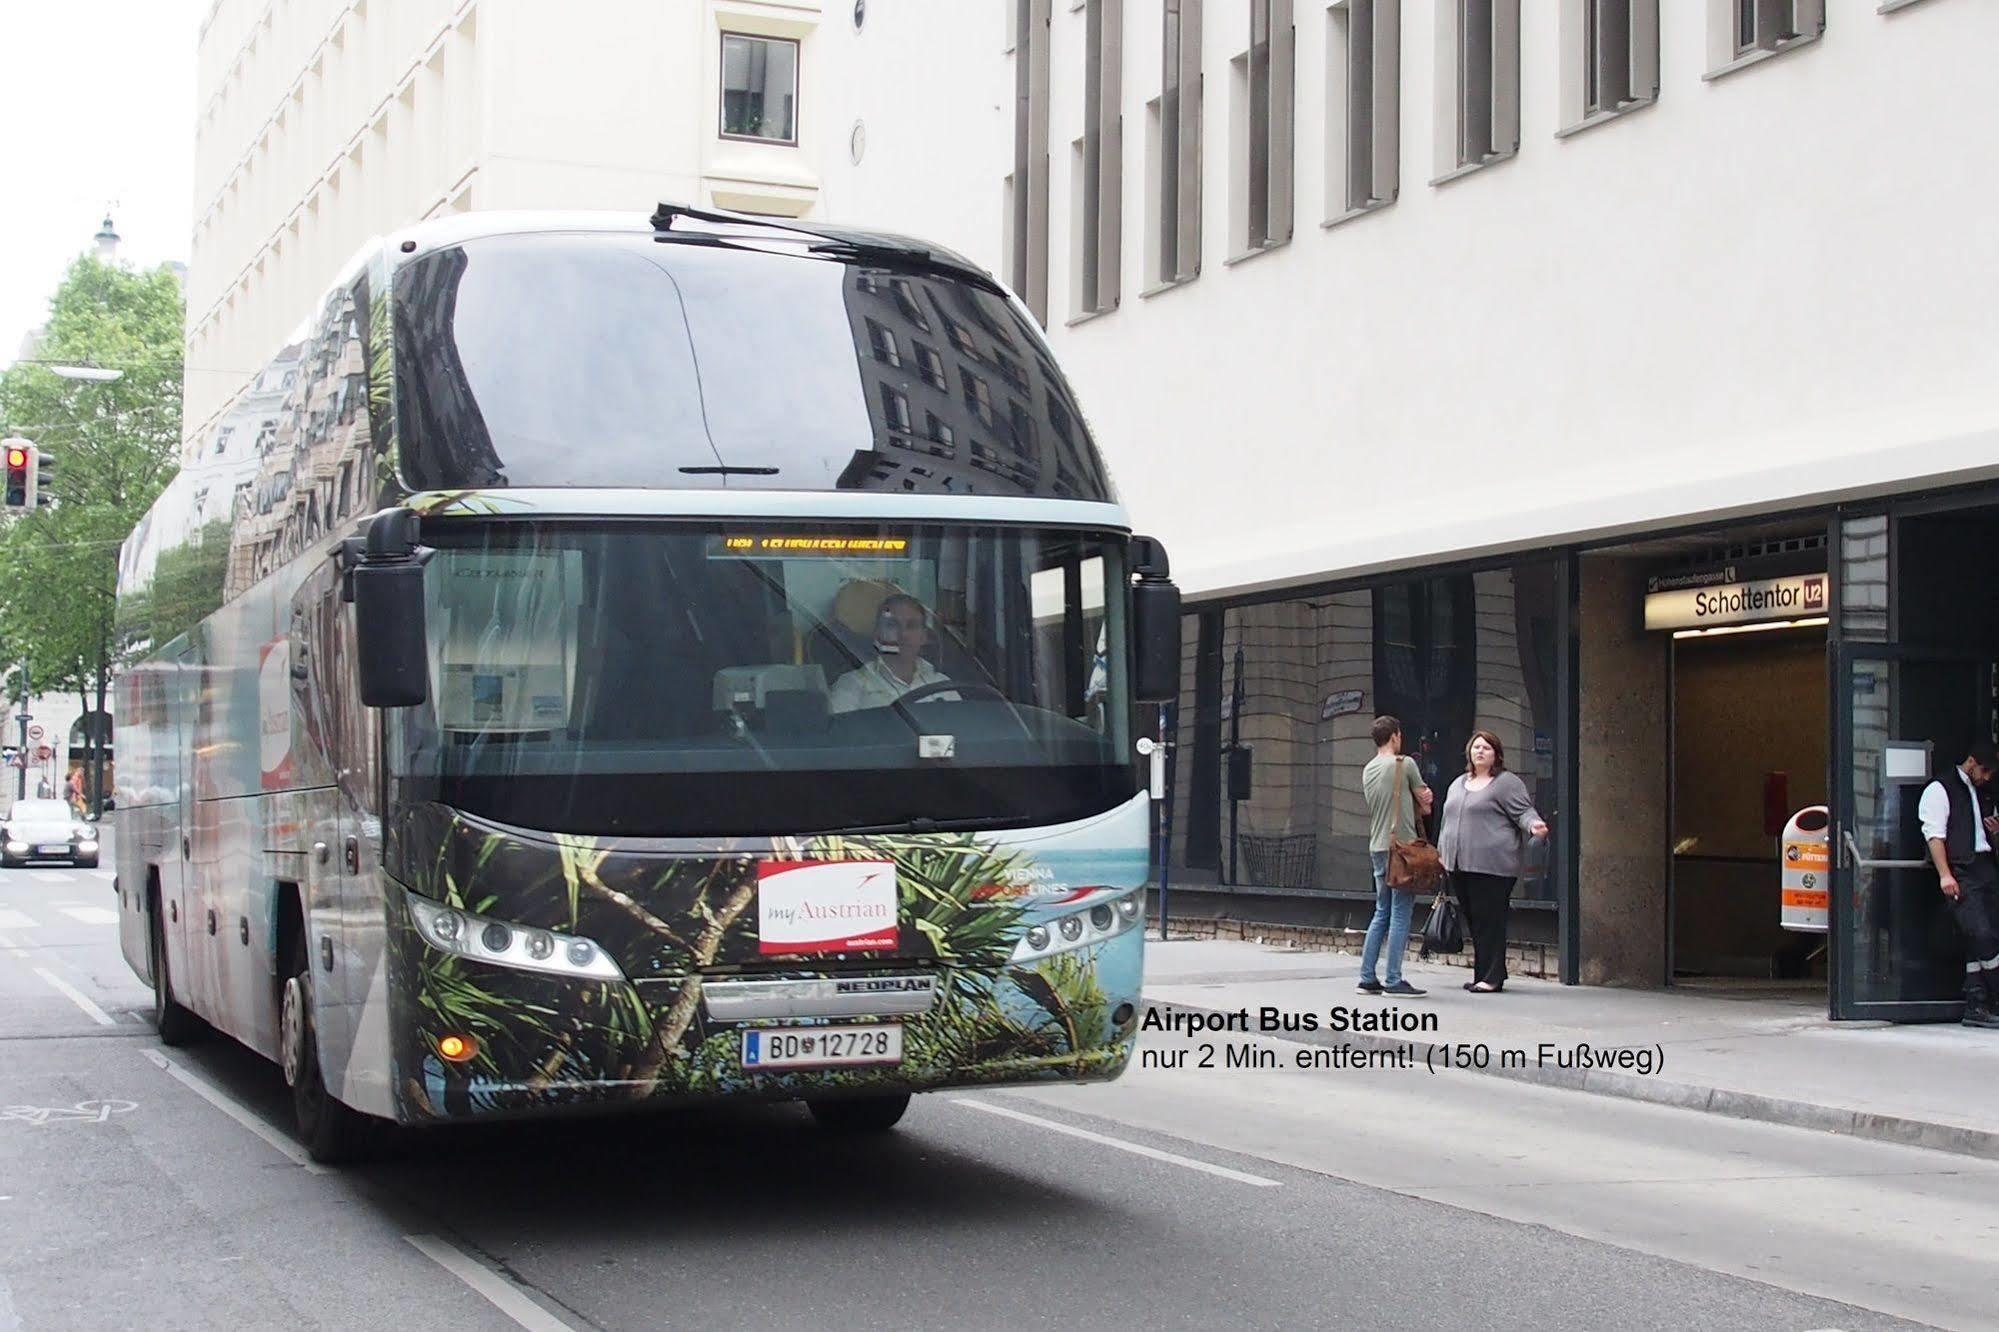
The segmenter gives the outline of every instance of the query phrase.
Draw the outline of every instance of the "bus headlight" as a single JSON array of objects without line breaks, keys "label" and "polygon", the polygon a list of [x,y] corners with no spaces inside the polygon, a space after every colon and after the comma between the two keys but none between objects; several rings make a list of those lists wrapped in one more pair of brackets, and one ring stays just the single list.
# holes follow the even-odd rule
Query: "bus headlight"
[{"label": "bus headlight", "polygon": [[1092,904],[1028,928],[1016,945],[1010,960],[1013,965],[1028,964],[1058,953],[1096,945],[1127,932],[1141,924],[1143,916],[1143,889],[1137,889],[1108,900],[1100,899]]},{"label": "bus headlight", "polygon": [[443,952],[489,964],[563,976],[623,980],[623,973],[613,958],[591,940],[484,918],[410,894],[405,896],[418,930],[429,944]]}]

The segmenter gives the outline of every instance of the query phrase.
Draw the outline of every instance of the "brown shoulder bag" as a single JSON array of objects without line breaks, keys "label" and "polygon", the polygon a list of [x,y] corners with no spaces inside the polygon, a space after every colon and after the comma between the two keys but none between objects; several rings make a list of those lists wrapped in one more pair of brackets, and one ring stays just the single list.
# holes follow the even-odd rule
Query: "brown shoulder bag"
[{"label": "brown shoulder bag", "polygon": [[1420,836],[1406,842],[1400,839],[1402,797],[1406,788],[1401,765],[1409,760],[1398,756],[1392,794],[1394,815],[1386,881],[1392,891],[1418,893],[1432,891],[1443,881],[1444,871],[1439,850],[1431,843]]}]

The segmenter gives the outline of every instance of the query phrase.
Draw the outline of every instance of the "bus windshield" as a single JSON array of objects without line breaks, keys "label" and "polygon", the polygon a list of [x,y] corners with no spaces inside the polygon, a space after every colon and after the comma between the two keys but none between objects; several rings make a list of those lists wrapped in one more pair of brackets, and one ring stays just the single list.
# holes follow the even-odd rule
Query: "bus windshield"
[{"label": "bus windshield", "polygon": [[790,247],[676,240],[606,233],[490,236],[413,259],[395,275],[395,363],[402,475],[414,490],[509,487],[763,488],[1011,495],[1108,501],[1115,495],[1073,396],[1038,332],[996,288],[918,265],[873,266]]},{"label": "bus windshield", "polygon": [[1126,658],[1124,538],[1101,532],[966,524],[626,523],[617,526],[446,519],[426,525],[430,701],[395,714],[389,751],[405,799],[434,800],[513,826],[560,832],[666,837],[800,833],[862,827],[1026,826],[1079,819],[1108,809],[1136,792]]}]

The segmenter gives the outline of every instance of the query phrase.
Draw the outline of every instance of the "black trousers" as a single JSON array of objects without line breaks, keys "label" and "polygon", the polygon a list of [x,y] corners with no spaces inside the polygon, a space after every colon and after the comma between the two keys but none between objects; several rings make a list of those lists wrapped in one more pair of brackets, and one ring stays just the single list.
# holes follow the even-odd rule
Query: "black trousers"
[{"label": "black trousers", "polygon": [[1451,888],[1464,910],[1472,946],[1474,981],[1498,987],[1506,981],[1506,937],[1510,898],[1517,881],[1515,877],[1456,871],[1451,874]]},{"label": "black trousers", "polygon": [[1988,857],[1981,856],[1968,863],[1952,862],[1953,875],[1958,879],[1960,891],[1951,912],[1962,935],[1967,967],[1979,967],[1991,979],[1992,962],[1999,957],[1999,872]]}]

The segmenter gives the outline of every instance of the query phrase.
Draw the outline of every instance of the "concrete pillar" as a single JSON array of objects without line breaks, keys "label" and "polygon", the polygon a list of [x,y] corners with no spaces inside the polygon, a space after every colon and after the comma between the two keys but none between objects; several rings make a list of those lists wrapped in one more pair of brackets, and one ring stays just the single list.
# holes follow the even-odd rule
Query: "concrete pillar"
[{"label": "concrete pillar", "polygon": [[1668,763],[1668,640],[1641,631],[1643,576],[1633,560],[1587,555],[1580,561],[1579,632],[1580,681],[1578,746],[1580,978],[1584,984],[1656,986],[1666,983]]}]

